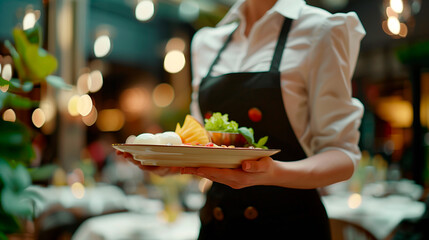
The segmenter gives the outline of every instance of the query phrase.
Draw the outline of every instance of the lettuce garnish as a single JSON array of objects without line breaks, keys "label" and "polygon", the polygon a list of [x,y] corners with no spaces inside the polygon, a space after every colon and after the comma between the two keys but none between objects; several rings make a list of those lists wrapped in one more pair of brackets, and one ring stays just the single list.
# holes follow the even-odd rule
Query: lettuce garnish
[{"label": "lettuce garnish", "polygon": [[234,121],[229,121],[228,116],[228,114],[222,114],[218,112],[215,112],[209,119],[205,119],[205,129],[209,131],[218,131],[223,132],[238,133],[238,123]]},{"label": "lettuce garnish", "polygon": [[238,123],[233,120],[229,121],[228,114],[222,114],[216,111],[209,119],[205,119],[205,129],[208,131],[229,132],[230,133],[239,133],[245,137],[250,146],[255,146],[253,147],[267,149],[265,145],[268,140],[268,136],[263,137],[257,142],[255,142],[254,135],[254,130],[251,128],[243,127],[239,127]]}]

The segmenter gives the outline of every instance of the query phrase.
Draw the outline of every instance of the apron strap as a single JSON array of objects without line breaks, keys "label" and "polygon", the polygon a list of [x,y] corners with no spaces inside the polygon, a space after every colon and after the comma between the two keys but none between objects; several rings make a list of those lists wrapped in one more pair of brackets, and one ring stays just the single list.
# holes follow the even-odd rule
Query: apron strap
[{"label": "apron strap", "polygon": [[210,76],[211,73],[213,68],[217,63],[219,59],[221,54],[227,46],[232,39],[232,37],[234,33],[238,28],[239,25],[234,29],[228,37],[221,49],[219,50],[217,55],[210,67],[207,73],[207,75],[206,77]]},{"label": "apron strap", "polygon": [[[286,18],[285,17],[282,27],[277,43],[274,53],[274,55],[271,63],[270,72],[278,72],[283,53],[290,28],[292,23],[292,19]],[[238,25],[237,28],[233,30],[219,51],[216,57],[212,63],[207,73],[206,77],[210,76],[211,73],[213,68],[217,63],[219,59],[221,54],[230,42],[234,33],[238,28]]]},{"label": "apron strap", "polygon": [[285,18],[282,27],[277,44],[275,49],[273,58],[271,63],[270,72],[278,72],[280,64],[285,47],[289,31],[290,31],[291,24],[293,20],[289,18]]}]

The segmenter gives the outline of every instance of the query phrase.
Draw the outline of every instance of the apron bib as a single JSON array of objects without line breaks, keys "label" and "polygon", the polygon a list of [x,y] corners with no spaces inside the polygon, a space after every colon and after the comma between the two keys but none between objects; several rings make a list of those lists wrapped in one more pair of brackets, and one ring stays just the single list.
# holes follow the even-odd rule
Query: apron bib
[{"label": "apron bib", "polygon": [[[199,239],[330,239],[329,224],[325,209],[316,189],[294,189],[272,186],[254,186],[241,189],[233,189],[228,186],[215,182],[207,194],[206,205],[200,210],[201,228]],[[272,149],[281,149],[282,151],[272,156],[277,161],[297,161],[307,157],[294,133],[286,113],[281,92],[279,67],[292,21],[286,17],[277,42],[270,69],[266,72],[236,72],[214,77],[210,75],[221,54],[231,40],[233,33],[228,38],[210,67],[206,77],[202,79],[199,92],[199,102],[202,114],[217,112],[227,113],[230,119],[238,122],[240,126],[250,127],[254,129],[256,141],[263,136],[269,136],[266,146]],[[257,122],[250,120],[247,112],[252,108],[258,108],[262,114],[261,120]]]}]

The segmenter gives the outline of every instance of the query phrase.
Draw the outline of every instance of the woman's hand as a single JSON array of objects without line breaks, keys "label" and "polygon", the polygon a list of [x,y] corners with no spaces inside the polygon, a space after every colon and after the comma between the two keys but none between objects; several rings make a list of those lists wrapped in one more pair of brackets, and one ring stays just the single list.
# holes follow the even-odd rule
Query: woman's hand
[{"label": "woman's hand", "polygon": [[124,152],[118,151],[117,149],[116,154],[116,155],[119,160],[126,160],[131,162],[137,166],[141,169],[145,171],[148,171],[160,176],[164,176],[169,175],[176,174],[180,172],[180,168],[178,167],[168,167],[152,166],[142,165],[140,161],[135,160],[131,154]]},{"label": "woman's hand", "polygon": [[184,174],[191,174],[206,178],[215,182],[221,183],[229,186],[236,189],[257,185],[270,185],[275,182],[271,180],[275,179],[274,178],[276,166],[278,163],[269,157],[265,157],[257,160],[247,160],[242,162],[241,168],[233,169],[225,169],[205,167],[195,168],[182,168],[181,173]]}]

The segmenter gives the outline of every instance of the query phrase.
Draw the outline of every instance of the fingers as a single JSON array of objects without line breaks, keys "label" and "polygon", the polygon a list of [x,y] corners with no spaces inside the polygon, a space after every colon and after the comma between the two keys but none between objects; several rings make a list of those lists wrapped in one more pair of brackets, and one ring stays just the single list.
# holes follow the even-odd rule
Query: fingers
[{"label": "fingers", "polygon": [[263,157],[263,158],[256,160],[251,160],[243,161],[242,164],[242,170],[246,172],[253,173],[258,173],[265,172],[269,171],[270,168],[273,160],[269,157]]}]

